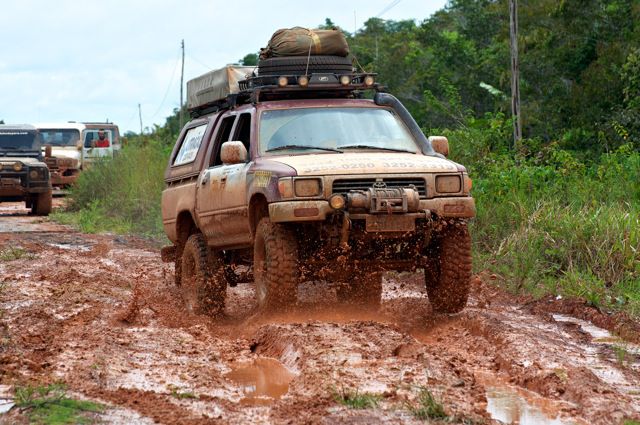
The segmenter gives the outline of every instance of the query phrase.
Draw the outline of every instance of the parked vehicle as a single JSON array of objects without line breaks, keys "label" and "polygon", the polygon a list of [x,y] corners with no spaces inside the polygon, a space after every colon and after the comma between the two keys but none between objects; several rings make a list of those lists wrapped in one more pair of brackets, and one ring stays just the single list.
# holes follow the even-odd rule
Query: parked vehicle
[{"label": "parked vehicle", "polygon": [[[375,83],[375,75],[344,70],[343,57],[311,57],[303,67],[298,58],[279,57],[277,68],[269,60],[267,73],[250,74],[235,87],[236,74],[252,71],[225,68],[190,81],[187,86],[189,105],[193,119],[185,125],[174,147],[165,174],[166,187],[162,196],[162,213],[165,232],[174,245],[162,249],[164,261],[175,261],[176,279],[188,309],[215,314],[224,308],[226,287],[251,276],[238,276],[239,265],[252,265],[257,305],[267,309],[282,309],[295,303],[298,282],[324,280],[335,282],[338,302],[375,306],[380,302],[383,270],[411,271],[423,268],[430,303],[436,312],[453,313],[464,309],[469,292],[471,272],[471,242],[466,222],[476,214],[470,179],[464,166],[447,159],[449,147],[446,137],[426,137],[404,106]],[[226,93],[226,97],[212,101],[212,93]],[[364,99],[363,91],[374,91],[373,99]],[[327,64],[337,64],[335,71]],[[274,73],[281,66],[283,74]]]},{"label": "parked vehicle", "polygon": [[82,139],[85,129],[85,125],[80,123],[70,122],[66,123],[40,123],[35,125],[39,132],[45,155],[45,161],[50,171],[52,184],[54,187],[65,188],[75,183],[82,169]]},{"label": "parked vehicle", "polygon": [[33,214],[42,215],[48,215],[52,208],[52,189],[49,170],[43,160],[41,142],[36,128],[29,125],[0,125],[0,202],[25,202],[27,208],[30,208]]}]

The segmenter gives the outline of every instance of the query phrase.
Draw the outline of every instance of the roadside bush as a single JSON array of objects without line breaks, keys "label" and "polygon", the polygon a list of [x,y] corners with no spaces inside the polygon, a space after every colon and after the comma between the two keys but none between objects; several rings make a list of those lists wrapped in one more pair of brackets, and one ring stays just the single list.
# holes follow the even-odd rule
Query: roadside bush
[{"label": "roadside bush", "polygon": [[128,145],[115,158],[99,161],[81,174],[76,185],[71,189],[69,210],[74,214],[65,217],[63,212],[61,220],[74,222],[87,232],[109,230],[121,233],[136,233],[154,236],[162,235],[160,202],[161,192],[164,186],[163,175],[169,153],[168,148],[159,143],[151,141],[141,145]]}]

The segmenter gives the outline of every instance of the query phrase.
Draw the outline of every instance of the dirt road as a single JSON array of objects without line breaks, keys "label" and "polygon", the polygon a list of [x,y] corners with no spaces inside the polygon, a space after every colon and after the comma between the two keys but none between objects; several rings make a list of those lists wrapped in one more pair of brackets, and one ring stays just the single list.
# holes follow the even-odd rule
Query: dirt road
[{"label": "dirt road", "polygon": [[[100,402],[108,407],[91,418],[99,422],[124,424],[269,423],[421,423],[414,413],[427,389],[442,405],[449,421],[456,423],[581,424],[617,424],[627,418],[640,419],[640,369],[637,324],[570,301],[547,299],[537,301],[511,296],[493,287],[489,276],[474,277],[473,296],[463,314],[436,317],[431,312],[421,275],[386,275],[382,310],[363,312],[333,309],[335,295],[329,285],[307,283],[300,289],[298,310],[283,317],[264,317],[253,312],[253,285],[246,283],[230,289],[225,318],[191,317],[182,310],[171,267],[161,263],[157,247],[141,240],[110,235],[86,235],[29,215],[16,204],[1,204],[0,209],[0,384],[9,400],[14,385],[66,382],[70,397]],[[355,410],[338,402],[341,396],[357,392],[360,399],[374,400],[378,406]],[[0,423],[26,423],[28,412],[15,409],[0,415]],[[624,335],[625,341],[605,329]]]}]

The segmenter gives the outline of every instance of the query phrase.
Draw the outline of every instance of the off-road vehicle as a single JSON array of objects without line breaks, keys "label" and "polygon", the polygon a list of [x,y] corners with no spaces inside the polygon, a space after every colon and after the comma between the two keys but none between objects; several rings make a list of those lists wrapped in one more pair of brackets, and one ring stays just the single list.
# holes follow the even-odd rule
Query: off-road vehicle
[{"label": "off-road vehicle", "polygon": [[70,122],[66,123],[40,123],[35,125],[39,132],[45,155],[45,161],[50,171],[52,187],[66,188],[76,182],[82,169],[82,136],[85,130],[85,125],[80,123]]},{"label": "off-road vehicle", "polygon": [[[448,141],[443,137],[426,138],[404,106],[375,83],[376,74],[358,73],[340,68],[331,73],[326,60],[311,57],[306,66],[284,66],[283,58],[277,58],[285,73],[277,75],[273,66],[255,75],[250,68],[224,68],[189,82],[187,88],[192,120],[184,127],[173,149],[165,176],[166,187],[162,195],[162,213],[165,232],[174,244],[161,250],[164,261],[175,261],[175,274],[188,308],[198,312],[217,313],[224,307],[226,287],[251,276],[239,276],[239,270],[252,270],[257,303],[261,308],[281,308],[295,304],[297,285],[302,281],[329,281],[335,283],[338,301],[366,305],[379,303],[382,290],[381,272],[389,270],[408,271],[423,269],[427,292],[434,311],[450,313],[462,310],[468,298],[471,270],[471,245],[466,221],[475,215],[474,201],[470,194],[471,182],[464,167],[448,159]],[[366,91],[373,92],[373,99],[363,98]],[[316,73],[313,63],[323,65]]]},{"label": "off-road vehicle", "polygon": [[32,214],[47,215],[51,212],[52,204],[52,189],[49,171],[46,164],[42,160],[42,147],[38,133],[35,127],[28,125],[0,125],[0,202],[16,202],[25,201],[27,208],[31,208]]}]

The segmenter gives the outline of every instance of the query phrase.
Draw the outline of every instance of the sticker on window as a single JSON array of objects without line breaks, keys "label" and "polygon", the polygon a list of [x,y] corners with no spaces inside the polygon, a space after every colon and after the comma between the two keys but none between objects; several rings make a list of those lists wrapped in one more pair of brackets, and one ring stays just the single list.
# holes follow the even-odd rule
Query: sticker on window
[{"label": "sticker on window", "polygon": [[206,127],[206,124],[189,129],[186,134],[181,147],[173,163],[174,166],[186,164],[192,162],[195,158],[200,147]]}]

